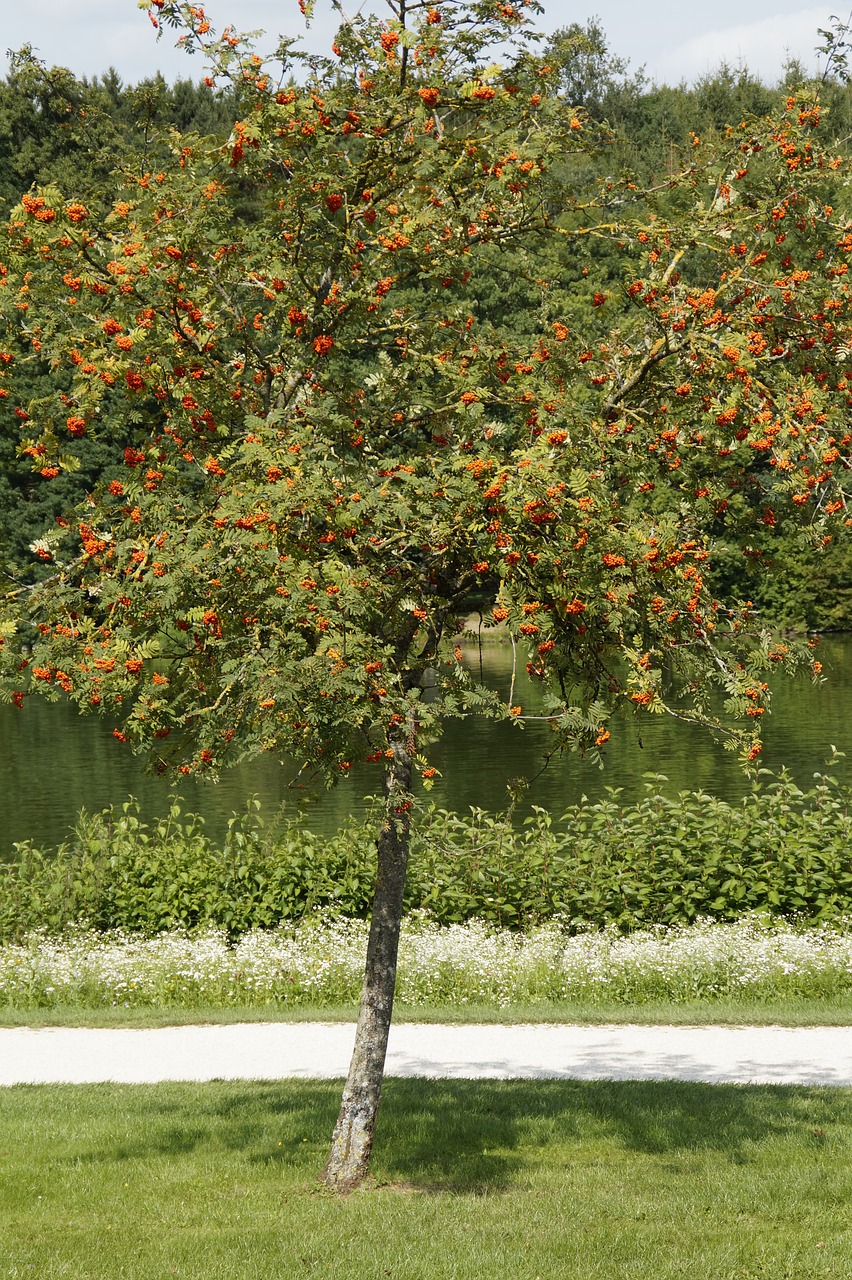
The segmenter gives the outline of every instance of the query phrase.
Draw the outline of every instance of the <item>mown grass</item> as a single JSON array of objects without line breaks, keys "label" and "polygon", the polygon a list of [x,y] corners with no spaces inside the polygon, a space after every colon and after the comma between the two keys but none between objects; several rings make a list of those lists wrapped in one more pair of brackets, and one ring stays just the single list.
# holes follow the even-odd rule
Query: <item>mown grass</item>
[{"label": "mown grass", "polygon": [[[722,999],[685,1002],[658,1001],[639,1004],[607,1002],[592,1006],[583,1002],[501,1006],[490,1004],[446,1004],[408,1006],[397,1001],[394,1021],[439,1024],[487,1024],[510,1025],[534,1023],[678,1025],[821,1026],[852,1026],[852,991],[848,995],[822,999],[787,998],[761,1001],[745,999],[738,1001]],[[21,1009],[0,1006],[0,1027],[117,1027],[140,1028],[200,1024],[223,1025],[260,1022],[355,1022],[358,1010],[357,1003],[331,1005],[209,1006],[165,1007],[82,1007],[74,1005]]]},{"label": "mown grass", "polygon": [[316,1184],[341,1089],[336,1082],[170,1084],[155,1086],[20,1086],[3,1091],[0,1190],[0,1276],[44,1280],[265,1280],[320,1276],[325,1280],[593,1280],[847,1280],[852,1270],[852,1236],[847,1215],[852,1189],[852,1093],[845,1090],[684,1084],[388,1080],[379,1124],[372,1187],[341,1200],[324,1194]]}]

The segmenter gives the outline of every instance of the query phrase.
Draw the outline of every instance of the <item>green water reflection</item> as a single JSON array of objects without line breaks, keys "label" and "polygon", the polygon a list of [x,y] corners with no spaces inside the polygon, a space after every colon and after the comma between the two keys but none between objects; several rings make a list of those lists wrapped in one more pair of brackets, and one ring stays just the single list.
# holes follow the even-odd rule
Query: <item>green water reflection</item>
[{"label": "green water reflection", "polygon": [[[148,777],[100,719],[78,717],[68,706],[30,701],[23,710],[0,707],[0,857],[8,856],[13,842],[28,839],[47,847],[63,841],[81,808],[91,811],[122,802],[132,793],[139,798],[144,816],[152,818],[166,811],[170,789],[161,779]],[[526,804],[539,804],[557,814],[584,794],[593,799],[602,796],[606,787],[619,787],[628,801],[642,794],[644,773],[664,773],[670,780],[667,790],[702,789],[727,799],[742,794],[748,785],[734,757],[700,731],[667,719],[645,716],[616,723],[604,772],[572,755],[554,761],[537,780]],[[805,681],[780,680],[773,696],[773,712],[765,727],[764,764],[775,769],[787,765],[800,786],[807,786],[826,761],[832,744],[850,757],[841,767],[841,777],[852,784],[852,636],[826,638],[818,651],[828,679],[818,688]],[[539,772],[550,735],[543,724],[524,729],[472,720],[451,722],[433,757],[443,776],[430,795],[434,802],[461,813],[473,805],[494,810],[505,806],[507,781]],[[258,794],[268,814],[293,805],[292,768],[267,756],[227,772],[217,784],[185,784],[181,793],[187,805],[204,815],[211,833],[219,836],[232,813],[243,809],[248,795]],[[377,766],[363,766],[311,809],[311,825],[320,830],[335,830],[347,815],[364,811],[364,795],[378,788]],[[486,679],[508,694],[511,653],[504,647],[483,650]],[[521,683],[516,699],[534,710],[537,690]]]}]

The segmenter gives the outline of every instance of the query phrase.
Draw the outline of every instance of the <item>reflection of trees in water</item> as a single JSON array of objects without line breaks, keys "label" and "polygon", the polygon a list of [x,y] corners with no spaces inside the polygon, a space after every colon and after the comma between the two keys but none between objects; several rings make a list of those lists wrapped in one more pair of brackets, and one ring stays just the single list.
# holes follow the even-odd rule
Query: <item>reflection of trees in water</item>
[{"label": "reflection of trees in water", "polygon": [[[110,725],[96,717],[79,718],[69,706],[30,700],[23,710],[0,706],[0,857],[5,857],[13,841],[28,839],[47,847],[65,839],[78,811],[122,804],[131,793],[139,798],[144,819],[165,813],[170,788],[159,779],[144,775],[138,762],[112,737]],[[702,789],[727,799],[743,794],[749,784],[732,755],[701,732],[662,717],[628,715],[613,722],[605,771],[575,757],[554,758],[520,808],[522,813],[535,803],[558,816],[585,793],[591,801],[604,796],[606,787],[618,787],[627,802],[643,794],[644,773],[665,774],[672,792]],[[773,693],[772,714],[765,725],[765,766],[775,769],[787,764],[799,786],[811,786],[814,772],[823,769],[832,744],[850,756],[841,768],[852,783],[852,635],[827,638],[817,650],[828,681],[817,689],[805,680],[779,680]],[[550,743],[546,725],[532,723],[523,728],[476,719],[448,723],[444,738],[432,754],[442,774],[429,798],[442,807],[465,813],[471,806],[494,810],[506,806],[508,780],[537,773]],[[294,766],[265,755],[224,774],[217,784],[187,783],[182,789],[186,807],[204,814],[211,836],[221,835],[231,814],[242,810],[249,795],[259,794],[269,821],[284,803],[291,812],[298,800],[288,786]],[[319,830],[335,830],[349,814],[365,810],[364,795],[379,788],[379,778],[365,765],[330,793],[324,793],[311,812],[310,825]],[[482,673],[488,685],[508,693],[512,658],[510,646],[491,642],[482,646]],[[541,690],[526,676],[524,655],[518,650],[518,698],[531,712],[540,709]],[[468,650],[472,668],[478,670],[480,649],[475,644]]]}]

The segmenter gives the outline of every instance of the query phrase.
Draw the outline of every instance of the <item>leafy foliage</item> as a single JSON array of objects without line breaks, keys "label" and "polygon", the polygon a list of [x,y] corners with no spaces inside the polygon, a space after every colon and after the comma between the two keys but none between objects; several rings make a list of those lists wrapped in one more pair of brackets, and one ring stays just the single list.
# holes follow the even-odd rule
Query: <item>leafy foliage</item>
[{"label": "leafy foliage", "polygon": [[[1,197],[10,209],[33,184],[70,189],[86,204],[116,183],[111,171],[118,156],[129,174],[155,173],[171,164],[170,131],[218,137],[223,144],[243,103],[250,108],[254,81],[239,76],[194,84],[187,80],[168,86],[160,77],[131,87],[110,71],[92,82],[78,81],[61,68],[46,69],[24,50],[13,59],[12,72],[0,86],[0,149],[3,155]],[[784,96],[804,78],[792,64],[781,89],[763,87],[746,69],[723,66],[693,86],[653,86],[611,53],[598,20],[561,28],[547,42],[538,65],[551,67],[550,91],[586,121],[606,122],[611,133],[595,132],[595,147],[575,148],[550,162],[574,200],[623,168],[639,181],[666,185],[691,163],[694,136],[717,141],[739,121],[779,110]],[[477,319],[499,317],[504,327],[535,341],[557,294],[560,317],[589,340],[605,341],[617,313],[633,311],[633,301],[624,288],[624,244],[596,234],[581,251],[570,237],[543,237],[536,246],[537,272],[509,240],[488,257],[488,271],[472,275],[464,299]],[[818,628],[851,625],[852,613],[842,588],[847,550],[834,541],[816,557],[795,535],[770,538],[762,553],[771,572],[759,571],[734,543],[724,555],[724,574],[713,579],[717,593],[754,601],[761,618]],[[118,475],[107,448],[88,435],[76,443],[81,467],[44,486],[16,454],[20,433],[12,414],[0,421],[0,565],[20,581],[41,571],[27,562],[29,549],[49,526],[95,489],[98,479],[108,484]],[[820,90],[828,136],[844,152],[852,92],[842,82],[843,27],[825,34],[828,63]],[[27,353],[15,331],[6,338],[19,363],[15,394],[22,405],[49,396],[51,380],[68,394],[71,383],[47,363],[19,358]],[[256,220],[258,182],[244,173],[233,185],[231,215],[239,226]],[[422,304],[423,283],[403,273],[394,280],[393,297],[409,305]],[[350,350],[346,356],[364,377],[371,372],[372,352]],[[796,584],[810,579],[818,562],[821,591],[807,596]],[[345,28],[340,40],[358,45],[360,28]],[[305,69],[293,59],[289,76],[305,81]],[[550,305],[546,305],[538,282],[547,278]],[[595,304],[605,292],[606,306]]]},{"label": "leafy foliage", "polygon": [[[664,798],[652,781],[644,801],[625,807],[614,793],[605,802],[576,806],[556,821],[541,809],[520,828],[479,810],[465,818],[432,808],[415,830],[405,907],[444,925],[479,919],[501,927],[526,929],[557,917],[571,931],[610,925],[626,932],[658,925],[685,925],[701,918],[732,922],[749,913],[811,925],[838,919],[852,913],[852,798],[829,772],[803,793],[783,774],[759,785],[738,805],[700,793],[683,793],[675,800]],[[149,937],[169,929],[224,929],[232,937],[317,915],[365,918],[370,912],[374,875],[374,824],[349,822],[334,838],[318,837],[296,821],[282,829],[265,827],[255,804],[231,823],[223,847],[216,848],[204,832],[202,820],[173,804],[169,817],[152,825],[141,822],[133,803],[80,819],[72,841],[57,851],[39,851],[28,844],[16,846],[16,861],[0,868],[0,939],[17,939],[40,927],[55,935],[84,922],[99,930],[121,930]]]},{"label": "leafy foliage", "polygon": [[126,86],[113,69],[92,81],[78,80],[65,67],[48,68],[27,48],[12,56],[10,73],[0,84],[0,200],[6,211],[15,206],[23,193],[34,186],[54,184],[73,189],[80,197],[111,186],[116,162],[123,157],[140,170],[155,169],[165,138],[172,129],[227,137],[236,114],[236,99],[224,94],[215,97],[209,86],[181,79],[170,87],[161,76]]},{"label": "leafy foliage", "polygon": [[[162,771],[209,772],[259,750],[286,750],[331,780],[355,760],[424,749],[446,715],[483,713],[523,720],[523,710],[470,683],[452,647],[457,615],[472,591],[490,588],[495,614],[529,650],[529,672],[549,685],[554,745],[600,750],[609,707],[620,703],[708,722],[756,755],[768,668],[787,654],[717,599],[713,557],[732,546],[747,551],[760,528],[807,512],[814,524],[844,512],[849,322],[846,221],[827,202],[842,160],[820,148],[820,104],[791,95],[780,119],[742,121],[659,193],[607,182],[593,194],[584,169],[597,130],[560,97],[558,71],[521,45],[505,70],[487,60],[488,43],[523,24],[520,10],[452,6],[385,23],[360,21],[341,32],[336,62],[312,64],[305,86],[287,86],[296,54],[286,46],[265,62],[230,35],[214,43],[193,8],[167,3],[160,14],[204,46],[216,77],[239,87],[242,113],[226,146],[183,134],[158,173],[124,172],[119,199],[99,191],[85,204],[51,186],[24,198],[10,220],[1,301],[14,342],[3,367],[6,397],[24,423],[23,451],[45,484],[78,469],[92,441],[112,459],[82,512],[35,541],[35,555],[54,571],[6,597],[5,690],[16,702],[35,692],[122,714],[123,737]],[[611,287],[592,296],[595,324],[580,328],[568,313],[573,283],[541,279],[544,245],[611,243]],[[518,332],[478,301],[498,259],[510,248],[539,295],[533,326]],[[707,688],[718,683],[747,729],[738,734],[708,711]],[[19,404],[30,366],[45,361],[56,380]],[[249,190],[254,220],[234,221]]]}]

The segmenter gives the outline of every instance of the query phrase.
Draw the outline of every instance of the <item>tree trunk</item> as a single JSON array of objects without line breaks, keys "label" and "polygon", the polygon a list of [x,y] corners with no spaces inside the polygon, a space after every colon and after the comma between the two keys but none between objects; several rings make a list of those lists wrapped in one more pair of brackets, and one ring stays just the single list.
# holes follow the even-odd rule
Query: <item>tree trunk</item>
[{"label": "tree trunk", "polygon": [[407,739],[405,726],[401,726],[401,735],[391,741],[393,759],[389,761],[384,782],[386,801],[384,820],[377,841],[377,872],[360,1009],[353,1053],[329,1156],[321,1180],[338,1192],[350,1191],[367,1176],[382,1083],[395,989],[398,948],[409,847],[413,744]]}]

